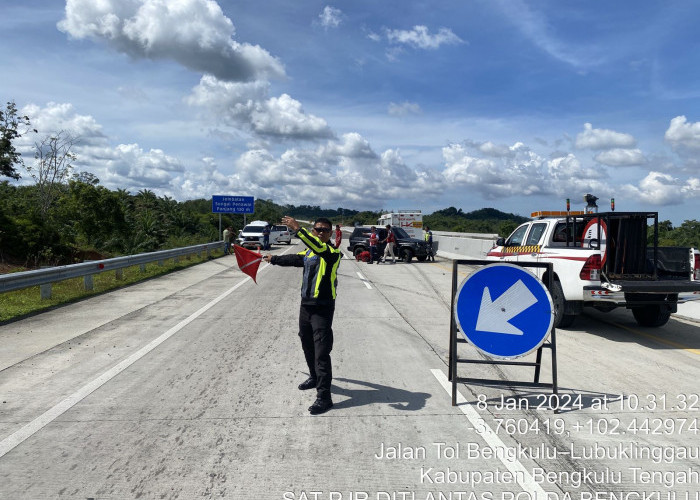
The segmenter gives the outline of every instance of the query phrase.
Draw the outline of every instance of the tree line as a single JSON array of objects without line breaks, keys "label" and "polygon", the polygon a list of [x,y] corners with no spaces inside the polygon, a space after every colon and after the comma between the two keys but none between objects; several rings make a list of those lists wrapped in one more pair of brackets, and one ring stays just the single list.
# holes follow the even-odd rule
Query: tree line
[{"label": "tree line", "polygon": [[[145,189],[133,194],[125,190],[111,190],[101,185],[93,174],[81,172],[54,179],[49,188],[38,182],[31,185],[15,185],[5,181],[0,182],[0,260],[28,267],[74,263],[84,260],[135,254],[220,240],[219,214],[212,213],[212,199],[178,201],[167,196],[157,196],[153,191]],[[270,200],[257,199],[254,205],[254,213],[245,215],[247,222],[254,220],[279,221],[285,214],[304,220],[326,217],[334,223],[346,226],[376,224],[383,211],[360,211],[342,208],[330,209],[306,205],[280,205]],[[451,207],[424,217],[424,223],[436,230],[471,232],[508,232],[519,223],[521,218],[496,211],[490,214],[494,219],[472,219]],[[221,228],[232,226],[236,232],[244,226],[244,216],[240,214],[221,214]]]}]

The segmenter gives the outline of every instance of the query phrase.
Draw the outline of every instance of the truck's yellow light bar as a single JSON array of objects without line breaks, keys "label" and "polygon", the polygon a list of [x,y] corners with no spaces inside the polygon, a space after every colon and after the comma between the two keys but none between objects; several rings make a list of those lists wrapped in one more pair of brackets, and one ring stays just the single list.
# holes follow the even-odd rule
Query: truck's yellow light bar
[{"label": "truck's yellow light bar", "polygon": [[568,215],[573,216],[578,215],[582,215],[586,212],[582,211],[538,211],[530,213],[532,218],[545,217],[566,216]]}]

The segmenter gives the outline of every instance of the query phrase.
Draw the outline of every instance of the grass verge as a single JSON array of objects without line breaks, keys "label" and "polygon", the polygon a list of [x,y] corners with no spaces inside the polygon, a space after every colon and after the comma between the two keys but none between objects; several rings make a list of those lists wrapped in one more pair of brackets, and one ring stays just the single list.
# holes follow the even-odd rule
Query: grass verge
[{"label": "grass verge", "polygon": [[93,275],[93,290],[84,290],[84,278],[75,278],[53,283],[51,299],[40,299],[40,287],[36,286],[4,293],[0,293],[0,324],[14,320],[58,306],[74,302],[115,289],[199,264],[223,255],[222,251],[217,250],[212,252],[212,257],[193,255],[181,257],[177,263],[173,259],[169,259],[161,266],[154,262],[145,265],[144,272],[138,265],[122,269],[122,278],[118,280],[116,271],[107,271]]}]

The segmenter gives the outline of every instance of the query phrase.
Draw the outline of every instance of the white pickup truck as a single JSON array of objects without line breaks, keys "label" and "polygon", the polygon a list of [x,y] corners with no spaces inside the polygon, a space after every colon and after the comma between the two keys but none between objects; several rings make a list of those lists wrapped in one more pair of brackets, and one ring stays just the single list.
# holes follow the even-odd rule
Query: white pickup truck
[{"label": "white pickup truck", "polygon": [[[616,212],[594,213],[572,212],[534,212],[531,220],[521,225],[506,239],[500,238],[487,255],[487,260],[506,262],[551,262],[554,275],[550,292],[555,310],[554,326],[563,328],[571,326],[576,316],[582,312],[584,307],[592,307],[606,312],[618,307],[630,308],[639,326],[663,326],[677,309],[677,303],[700,298],[700,252],[695,248],[658,247],[658,212]],[[547,284],[549,279],[544,268],[531,268]]]}]

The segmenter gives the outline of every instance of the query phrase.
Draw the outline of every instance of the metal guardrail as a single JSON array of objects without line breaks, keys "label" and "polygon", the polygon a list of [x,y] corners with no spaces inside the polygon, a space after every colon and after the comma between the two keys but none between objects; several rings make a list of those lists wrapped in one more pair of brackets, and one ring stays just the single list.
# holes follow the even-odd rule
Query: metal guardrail
[{"label": "metal guardrail", "polygon": [[215,242],[154,252],[145,253],[63,266],[59,266],[43,269],[5,274],[0,276],[0,293],[16,290],[39,285],[44,285],[68,279],[89,276],[106,271],[121,269],[136,265],[143,265],[147,263],[194,254],[199,254],[205,250],[208,256],[213,249],[222,249],[223,241]]}]

